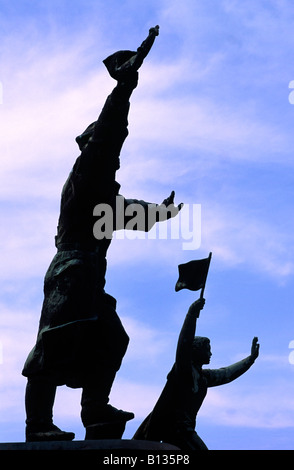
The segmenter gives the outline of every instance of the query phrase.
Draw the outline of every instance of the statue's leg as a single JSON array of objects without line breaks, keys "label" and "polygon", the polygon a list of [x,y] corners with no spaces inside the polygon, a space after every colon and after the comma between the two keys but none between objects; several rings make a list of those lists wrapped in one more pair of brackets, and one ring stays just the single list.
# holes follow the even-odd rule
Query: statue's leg
[{"label": "statue's leg", "polygon": [[73,440],[75,436],[74,433],[61,431],[58,427],[53,424],[53,408],[56,391],[56,386],[51,381],[41,377],[28,378],[26,389],[25,403],[27,419],[26,420],[26,441],[29,442],[37,441],[68,440]]},{"label": "statue's leg", "polygon": [[90,380],[84,385],[81,400],[81,417],[83,424],[88,431],[91,430],[92,439],[97,434],[97,438],[120,438],[124,430],[125,424],[127,421],[134,418],[134,413],[119,410],[109,404],[109,396],[116,372],[113,368],[105,368],[105,371],[101,370],[98,377]]}]

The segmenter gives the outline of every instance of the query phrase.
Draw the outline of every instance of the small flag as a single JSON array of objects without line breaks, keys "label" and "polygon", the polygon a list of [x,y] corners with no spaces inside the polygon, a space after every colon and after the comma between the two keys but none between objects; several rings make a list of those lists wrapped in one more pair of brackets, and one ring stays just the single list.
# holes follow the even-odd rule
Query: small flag
[{"label": "small flag", "polygon": [[211,252],[208,257],[204,259],[198,260],[194,260],[184,264],[180,264],[178,267],[179,273],[179,278],[176,284],[175,288],[176,292],[182,289],[188,289],[194,291],[201,289],[205,290],[204,289],[209,268],[212,255]]}]

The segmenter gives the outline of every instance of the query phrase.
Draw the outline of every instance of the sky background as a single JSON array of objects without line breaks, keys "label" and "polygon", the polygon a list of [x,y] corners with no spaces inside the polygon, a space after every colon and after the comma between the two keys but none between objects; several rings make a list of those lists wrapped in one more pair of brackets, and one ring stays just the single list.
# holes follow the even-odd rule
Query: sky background
[{"label": "sky background", "polygon": [[[253,336],[259,336],[260,357],[248,372],[233,383],[210,390],[198,415],[197,430],[209,449],[266,450],[293,449],[294,431],[294,333],[293,304],[294,278],[293,144],[294,108],[289,85],[294,78],[294,6],[292,0],[107,0],[0,0],[0,79],[2,91],[0,110],[0,205],[1,209],[0,286],[0,442],[24,441],[24,393],[26,381],[21,372],[26,357],[35,342],[43,296],[43,278],[55,251],[54,242],[62,187],[79,152],[75,139],[98,115],[115,82],[110,78],[102,62],[105,57],[119,49],[136,49],[147,35],[150,27],[160,24],[160,34],[141,70],[138,88],[133,93],[129,118],[129,134],[121,154],[121,168],[117,174],[123,196],[159,203],[175,189],[177,203],[186,203],[178,220],[165,223],[166,239],[157,232],[144,239],[114,239],[109,250],[106,290],[118,299],[118,313],[130,337],[129,347],[111,393],[113,406],[135,412],[136,419],[128,423],[123,437],[129,439],[156,402],[174,360],[178,335],[187,310],[199,294],[185,290],[176,293],[174,288],[178,275],[178,264],[213,255],[205,292],[206,304],[197,325],[197,334],[210,337],[212,346],[211,368],[226,366],[249,355]],[[55,425],[76,433],[76,439],[84,439],[84,430],[80,420],[80,391],[60,386],[57,393],[54,415]],[[201,222],[191,209],[201,204]],[[172,236],[178,226],[179,237]]]}]

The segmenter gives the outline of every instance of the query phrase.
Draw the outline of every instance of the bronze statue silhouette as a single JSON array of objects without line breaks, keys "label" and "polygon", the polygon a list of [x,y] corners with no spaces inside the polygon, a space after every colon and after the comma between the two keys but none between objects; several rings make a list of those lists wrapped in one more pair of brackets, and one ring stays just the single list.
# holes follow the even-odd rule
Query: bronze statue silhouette
[{"label": "bronze statue silhouette", "polygon": [[137,430],[133,438],[142,440],[161,441],[175,445],[184,451],[201,450],[207,450],[207,447],[195,430],[196,424],[196,417],[206,395],[208,387],[213,387],[231,382],[247,371],[253,364],[259,353],[258,339],[255,337],[252,342],[251,354],[246,358],[230,366],[218,369],[203,369],[203,364],[209,364],[211,355],[210,340],[205,337],[195,337],[196,323],[201,310],[204,306],[205,300],[201,297],[196,302],[192,303],[185,318],[178,340],[175,362],[167,378],[166,384],[154,408]]},{"label": "bronze statue silhouette", "polygon": [[[133,413],[119,410],[109,404],[109,396],[113,382],[127,348],[129,338],[116,312],[116,299],[105,292],[106,256],[112,237],[95,237],[93,233],[94,218],[92,209],[99,204],[108,204],[113,210],[113,230],[120,228],[115,226],[116,199],[119,194],[120,185],[116,182],[116,172],[120,166],[119,158],[121,149],[128,132],[129,99],[138,82],[138,70],[149,52],[158,33],[158,27],[150,29],[148,37],[136,51],[120,51],[107,58],[104,63],[112,77],[117,80],[117,84],[107,99],[98,120],[91,124],[76,140],[81,151],[63,188],[56,239],[57,252],[48,268],[44,281],[44,297],[36,343],[25,363],[22,373],[28,378],[25,397],[26,415],[26,441],[53,440],[72,440],[75,434],[60,430],[53,422],[53,408],[57,386],[64,385],[74,388],[82,388],[81,409],[81,419],[86,429],[101,424],[99,436],[105,438],[121,437],[126,421],[134,417]],[[182,206],[174,206],[174,192],[158,207],[173,208],[166,214],[166,218],[175,216]],[[147,212],[150,204],[144,201],[128,200],[121,196],[124,208],[135,202]],[[151,227],[147,220],[142,230],[148,231]],[[158,216],[156,221],[164,219]]]}]

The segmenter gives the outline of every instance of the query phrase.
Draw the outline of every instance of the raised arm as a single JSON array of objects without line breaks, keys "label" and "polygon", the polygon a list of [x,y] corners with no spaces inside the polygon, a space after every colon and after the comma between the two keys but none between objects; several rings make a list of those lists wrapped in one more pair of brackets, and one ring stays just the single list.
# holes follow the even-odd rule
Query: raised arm
[{"label": "raised arm", "polygon": [[117,66],[115,71],[114,78],[120,77],[124,77],[126,73],[129,73],[129,71],[138,70],[141,66],[144,60],[148,54],[156,38],[159,34],[159,25],[156,26],[149,29],[149,33],[147,37],[138,48],[136,52],[133,52],[129,60],[120,66]]},{"label": "raised arm", "polygon": [[175,359],[176,366],[180,371],[186,368],[191,366],[191,351],[192,345],[195,335],[197,318],[199,317],[200,312],[203,308],[206,300],[201,298],[191,304],[185,318],[179,337],[177,345],[176,356],[176,361]]},{"label": "raised arm", "polygon": [[211,370],[203,370],[203,371],[207,378],[209,387],[221,385],[228,383],[234,380],[239,377],[243,374],[252,366],[259,354],[259,349],[258,338],[254,336],[252,343],[251,349],[251,353],[249,356],[242,360],[227,367]]},{"label": "raised arm", "polygon": [[114,172],[120,167],[119,157],[122,146],[128,134],[128,114],[130,106],[130,98],[133,91],[137,86],[138,80],[138,70],[149,52],[159,31],[159,26],[155,26],[154,28],[150,28],[148,36],[139,47],[136,51],[128,51],[124,50],[118,51],[106,58],[103,62],[112,78],[117,79],[117,84],[108,97],[97,120],[90,125],[76,140],[82,153],[78,163],[79,171],[87,172],[89,180],[95,183],[101,175],[102,182],[109,173],[112,177]]}]

